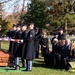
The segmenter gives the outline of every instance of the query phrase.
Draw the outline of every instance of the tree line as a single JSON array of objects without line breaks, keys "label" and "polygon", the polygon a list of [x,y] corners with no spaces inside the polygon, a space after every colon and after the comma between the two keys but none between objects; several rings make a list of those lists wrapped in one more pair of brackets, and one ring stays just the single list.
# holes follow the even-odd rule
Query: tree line
[{"label": "tree line", "polygon": [[[66,28],[68,31],[72,29],[70,28],[74,28],[75,24],[75,2],[72,0],[31,0],[31,3],[27,5],[27,12],[25,13],[21,13],[25,11],[24,5],[23,3],[23,8],[22,9],[18,15],[19,16],[17,21],[16,19],[17,22],[13,22],[15,23],[20,23],[18,24],[25,23],[26,24],[30,22],[33,22],[35,25],[36,26],[40,28],[43,28],[48,30],[49,32],[58,30],[59,28],[63,28],[66,32]],[[17,16],[14,17],[17,18]],[[12,14],[11,16],[13,16]],[[9,18],[10,20],[10,17]]]}]

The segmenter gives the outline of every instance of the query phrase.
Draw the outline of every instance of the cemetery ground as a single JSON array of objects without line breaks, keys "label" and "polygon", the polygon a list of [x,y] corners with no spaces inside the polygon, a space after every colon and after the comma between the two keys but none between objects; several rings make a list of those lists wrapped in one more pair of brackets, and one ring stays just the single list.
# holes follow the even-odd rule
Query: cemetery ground
[{"label": "cemetery ground", "polygon": [[[71,71],[71,69],[67,71],[62,70],[58,69],[53,69],[48,66],[44,64],[43,57],[42,58],[41,55],[39,59],[35,59],[33,63],[33,70],[30,72],[23,71],[25,70],[25,68],[19,68],[21,69],[19,70],[14,70],[12,66],[11,68],[9,67],[0,67],[0,75],[75,75],[75,72]],[[8,42],[1,42],[1,47],[4,51],[5,49],[8,50],[9,44]],[[21,65],[21,60],[20,62],[20,67],[21,67],[22,63]]]}]

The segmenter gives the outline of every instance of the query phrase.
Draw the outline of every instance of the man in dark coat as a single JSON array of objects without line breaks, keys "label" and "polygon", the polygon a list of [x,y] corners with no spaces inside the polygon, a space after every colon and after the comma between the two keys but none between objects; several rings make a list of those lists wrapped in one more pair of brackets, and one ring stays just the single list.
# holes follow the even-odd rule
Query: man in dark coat
[{"label": "man in dark coat", "polygon": [[[69,56],[70,50],[70,41],[71,40],[67,39],[66,38],[65,45],[62,46],[61,53],[61,63],[62,61],[61,65],[62,63],[62,68],[66,68],[64,69],[68,70],[68,61],[67,60]],[[63,44],[63,39],[62,42]]]},{"label": "man in dark coat", "polygon": [[22,25],[22,30],[21,39],[23,39],[23,43],[21,43],[22,53],[21,59],[22,61],[22,67],[26,67],[26,63],[25,63],[24,59],[26,59],[26,43],[27,41],[26,40],[28,32],[26,29],[27,29],[27,26],[26,25]]},{"label": "man in dark coat", "polygon": [[39,47],[41,35],[39,29],[37,28],[35,28],[35,34],[36,32],[35,37],[35,58],[39,58]]},{"label": "man in dark coat", "polygon": [[28,32],[27,39],[27,47],[26,51],[27,49],[26,56],[26,67],[27,65],[26,69],[27,71],[31,71],[32,69],[32,65],[34,57],[35,49],[34,40],[35,42],[35,35],[34,24],[32,23],[31,22],[28,26],[28,27],[30,31]]},{"label": "man in dark coat", "polygon": [[64,35],[62,28],[59,32],[58,36],[58,40],[61,40],[66,39],[65,33]]}]

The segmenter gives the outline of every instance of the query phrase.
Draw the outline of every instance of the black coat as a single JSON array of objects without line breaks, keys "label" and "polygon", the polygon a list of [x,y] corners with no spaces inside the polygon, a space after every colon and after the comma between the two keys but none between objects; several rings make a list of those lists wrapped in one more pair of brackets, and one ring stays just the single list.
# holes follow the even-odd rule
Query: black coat
[{"label": "black coat", "polygon": [[[15,42],[15,47],[14,56],[17,57],[21,57],[22,53],[21,48],[22,50],[21,45],[21,43],[19,42]],[[21,33],[23,32],[19,31],[16,31],[15,38],[16,39],[21,39]]]},{"label": "black coat", "polygon": [[66,38],[65,34],[60,34],[59,32],[58,36],[58,40],[65,40]]},{"label": "black coat", "polygon": [[21,37],[23,40],[23,42],[21,46],[22,48],[22,57],[25,58],[26,58],[26,49],[27,45],[26,47],[27,39],[26,41],[28,32],[25,30],[26,31],[22,31]]},{"label": "black coat", "polygon": [[35,51],[39,52],[37,51],[39,51],[39,47],[40,39],[41,36],[40,33],[36,33],[35,36]]},{"label": "black coat", "polygon": [[[14,48],[15,50],[14,46],[16,44],[12,41],[10,41],[9,47],[9,51],[13,56],[14,54]],[[15,37],[15,33],[17,32],[13,30],[8,33],[10,34],[7,34],[8,37],[14,39]]]},{"label": "black coat", "polygon": [[58,53],[58,43],[54,44],[52,44],[52,54]]},{"label": "black coat", "polygon": [[27,37],[27,47],[26,51],[27,49],[26,54],[26,59],[29,60],[33,60],[34,58],[35,47],[34,43],[35,37],[35,30],[33,29],[29,31]]},{"label": "black coat", "polygon": [[[47,52],[48,54],[49,49],[49,45],[48,38],[46,38],[42,37],[41,40],[41,49],[43,53],[43,57]],[[43,45],[45,46],[47,47],[43,47]]]},{"label": "black coat", "polygon": [[69,56],[70,50],[70,45],[64,45],[63,47],[62,45],[61,53],[62,57],[66,58],[67,57]]}]

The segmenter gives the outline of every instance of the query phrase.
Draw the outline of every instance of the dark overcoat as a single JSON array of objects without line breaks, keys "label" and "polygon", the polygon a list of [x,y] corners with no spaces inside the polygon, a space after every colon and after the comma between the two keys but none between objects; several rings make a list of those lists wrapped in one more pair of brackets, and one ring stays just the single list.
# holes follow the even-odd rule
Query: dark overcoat
[{"label": "dark overcoat", "polygon": [[[21,51],[22,53],[21,48],[21,42],[15,42],[15,49],[14,53],[15,51],[14,56],[17,57],[21,57],[22,54]],[[15,35],[15,39],[21,39],[21,31],[17,31]]]},{"label": "dark overcoat", "polygon": [[62,45],[61,54],[64,59],[65,58],[69,56],[70,50],[70,45],[64,45],[63,47]]},{"label": "dark overcoat", "polygon": [[[46,38],[42,37],[41,40],[41,49],[43,53],[43,57],[47,52],[48,54],[49,49],[49,45],[48,38]],[[47,47],[43,47],[43,45],[45,46]]]},{"label": "dark overcoat", "polygon": [[22,49],[22,57],[25,58],[26,58],[26,49],[27,45],[26,47],[27,43],[26,45],[27,41],[26,38],[27,40],[27,36],[28,32],[25,30],[26,31],[22,31],[21,37],[23,40],[22,47],[21,45]]},{"label": "dark overcoat", "polygon": [[36,30],[32,29],[28,32],[27,39],[27,44],[26,55],[26,59],[29,60],[33,60],[34,58],[35,47],[34,43],[35,37],[35,31]]},{"label": "dark overcoat", "polygon": [[40,33],[36,33],[35,36],[35,51],[39,52],[37,51],[39,51],[39,47],[40,39],[41,36]]},{"label": "dark overcoat", "polygon": [[[9,51],[13,56],[14,54],[14,47],[15,43],[12,41],[10,41],[9,47]],[[7,35],[8,37],[14,39],[15,37],[16,29],[15,31],[13,30],[9,32],[9,35]]]},{"label": "dark overcoat", "polygon": [[66,38],[65,34],[62,34],[58,33],[58,40],[65,40]]}]

